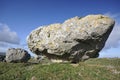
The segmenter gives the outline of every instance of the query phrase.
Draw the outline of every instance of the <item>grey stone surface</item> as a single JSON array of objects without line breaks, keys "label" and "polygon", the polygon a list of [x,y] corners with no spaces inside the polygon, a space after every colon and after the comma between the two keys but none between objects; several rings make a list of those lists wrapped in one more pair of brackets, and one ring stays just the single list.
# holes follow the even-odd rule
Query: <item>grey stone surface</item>
[{"label": "grey stone surface", "polygon": [[32,31],[27,38],[27,41],[29,49],[34,53],[38,55],[44,55],[50,59],[55,59],[66,60],[72,62],[77,62],[91,58],[95,58],[99,56],[100,49],[101,51],[105,44],[105,43],[111,32],[115,23],[116,22],[112,19],[106,16],[102,15],[89,15],[87,16],[82,18],[76,17],[66,20],[65,22],[61,24],[59,23],[53,24],[46,26],[42,26]]},{"label": "grey stone surface", "polygon": [[16,48],[11,48],[7,50],[6,55],[6,59],[5,57],[6,61],[7,62],[27,62],[30,58],[30,54],[25,50],[20,48],[14,49]]}]

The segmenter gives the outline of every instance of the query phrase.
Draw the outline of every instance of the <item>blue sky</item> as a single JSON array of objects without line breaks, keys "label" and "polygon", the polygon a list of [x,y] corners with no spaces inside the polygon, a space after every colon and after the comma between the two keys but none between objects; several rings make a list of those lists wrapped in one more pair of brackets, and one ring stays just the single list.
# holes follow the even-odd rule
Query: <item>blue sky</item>
[{"label": "blue sky", "polygon": [[40,26],[45,25],[56,23],[61,23],[65,21],[63,20],[77,16],[85,16],[91,14],[103,14],[111,17],[115,19],[116,21],[115,29],[113,31],[107,42],[105,47],[100,53],[100,57],[120,57],[120,19],[117,17],[120,17],[120,8],[119,3],[120,5],[120,0],[0,0],[0,51],[5,51],[7,48],[12,47],[22,47],[27,49],[26,46],[26,38],[29,33],[34,29]]}]

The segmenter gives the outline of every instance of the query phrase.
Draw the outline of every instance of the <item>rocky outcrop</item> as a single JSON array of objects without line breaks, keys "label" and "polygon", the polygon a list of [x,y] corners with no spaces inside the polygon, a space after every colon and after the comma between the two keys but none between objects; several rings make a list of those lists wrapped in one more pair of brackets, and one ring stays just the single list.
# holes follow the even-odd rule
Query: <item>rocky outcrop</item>
[{"label": "rocky outcrop", "polygon": [[26,50],[18,48],[17,49],[13,48],[11,48],[7,50],[6,55],[6,62],[27,62],[30,58],[30,54],[28,54],[28,52]]},{"label": "rocky outcrop", "polygon": [[50,59],[58,59],[65,60],[73,62],[78,62],[82,60],[85,60],[91,58],[95,58],[99,56],[99,52],[101,51],[104,46],[107,39],[112,30],[115,23],[116,22],[112,19],[106,16],[102,15],[89,15],[87,16],[82,18],[76,17],[66,20],[63,24],[56,23],[58,24],[53,24],[46,26],[42,26],[36,29],[31,32],[27,39],[28,46],[30,50],[34,53],[38,55],[44,55]]}]

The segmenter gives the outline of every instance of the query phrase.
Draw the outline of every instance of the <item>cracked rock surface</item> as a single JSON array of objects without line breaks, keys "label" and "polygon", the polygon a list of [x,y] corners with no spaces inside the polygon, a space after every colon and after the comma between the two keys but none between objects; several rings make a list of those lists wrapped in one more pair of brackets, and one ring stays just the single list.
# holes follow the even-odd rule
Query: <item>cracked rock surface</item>
[{"label": "cracked rock surface", "polygon": [[100,49],[101,51],[105,44],[105,43],[111,32],[115,23],[116,22],[112,19],[106,16],[102,15],[89,15],[87,16],[82,18],[76,17],[66,20],[65,22],[61,24],[59,23],[53,24],[46,26],[42,26],[32,31],[27,38],[27,41],[29,49],[34,53],[38,55],[43,55],[49,58],[50,59],[55,59],[66,60],[72,62],[77,62],[91,58],[95,58],[99,56]]}]

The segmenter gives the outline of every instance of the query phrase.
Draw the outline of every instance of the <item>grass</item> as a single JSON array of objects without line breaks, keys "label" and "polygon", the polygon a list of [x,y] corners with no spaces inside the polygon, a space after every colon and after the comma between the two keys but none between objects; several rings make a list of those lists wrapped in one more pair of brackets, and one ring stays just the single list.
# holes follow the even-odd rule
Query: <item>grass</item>
[{"label": "grass", "polygon": [[41,64],[25,63],[8,63],[0,62],[0,80],[120,80],[120,58],[99,58],[95,59],[90,59],[84,62],[80,62],[79,64],[63,63],[57,63],[45,64],[39,63]]}]

